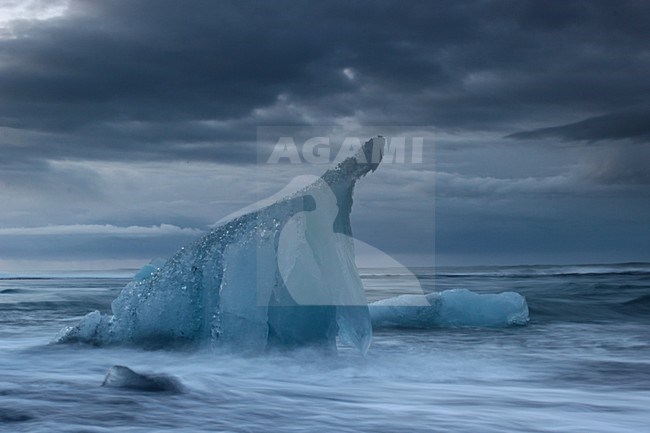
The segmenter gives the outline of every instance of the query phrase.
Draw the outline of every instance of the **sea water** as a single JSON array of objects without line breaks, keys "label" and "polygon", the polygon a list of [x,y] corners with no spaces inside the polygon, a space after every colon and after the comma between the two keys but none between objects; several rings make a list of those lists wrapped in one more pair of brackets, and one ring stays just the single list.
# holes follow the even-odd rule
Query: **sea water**
[{"label": "sea water", "polygon": [[[269,431],[286,432],[330,431],[335,432],[492,432],[515,431],[636,432],[647,431],[650,419],[650,264],[625,264],[621,265],[443,268],[412,269],[425,293],[464,288],[477,293],[517,292],[526,297],[531,317],[528,325],[498,328],[376,329],[367,356],[344,347],[335,354],[309,349],[270,352],[248,355],[209,350],[150,350],[128,347],[49,344],[61,328],[75,324],[89,311],[110,312],[110,304],[130,279],[125,275],[88,274],[0,276],[0,432],[218,431],[249,432]],[[121,364],[139,373],[168,375],[182,384],[182,393],[152,392],[101,386],[108,369]],[[361,277],[369,302],[410,293],[406,275],[391,269],[361,269]]]}]

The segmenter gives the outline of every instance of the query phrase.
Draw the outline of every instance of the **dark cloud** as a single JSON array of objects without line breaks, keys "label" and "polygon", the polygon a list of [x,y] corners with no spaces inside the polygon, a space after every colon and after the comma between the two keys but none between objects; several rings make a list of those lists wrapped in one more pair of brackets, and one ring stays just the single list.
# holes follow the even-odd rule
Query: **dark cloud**
[{"label": "dark cloud", "polygon": [[82,167],[68,168],[63,169],[52,162],[40,158],[36,155],[31,156],[22,152],[20,148],[9,147],[2,149],[2,158],[0,158],[0,188],[11,189],[36,196],[56,196],[60,199],[89,199],[98,200],[102,198],[102,192],[96,174],[91,170]]},{"label": "dark cloud", "polygon": [[[623,108],[647,99],[650,83],[645,77],[650,60],[643,52],[650,32],[646,25],[650,12],[646,2],[510,2],[415,2],[406,7],[396,2],[269,3],[149,0],[105,2],[73,1],[68,15],[48,21],[15,23],[15,38],[0,40],[0,126],[51,134],[39,141],[32,141],[23,150],[50,158],[212,159],[232,162],[251,159],[252,149],[236,149],[254,144],[256,126],[270,121],[255,111],[275,107],[274,124],[299,124],[354,115],[366,124],[401,124],[430,125],[449,130],[504,130],[508,125],[533,120],[538,122],[581,111],[587,114]],[[294,103],[300,107],[292,112],[281,107]],[[220,121],[218,128],[204,122]],[[342,73],[347,67],[353,78]]]},{"label": "dark cloud", "polygon": [[592,117],[581,121],[560,126],[550,127],[516,133],[506,136],[510,138],[525,140],[527,139],[558,138],[565,141],[586,141],[591,142],[627,139],[646,142],[650,139],[650,105],[618,111],[599,116]]}]

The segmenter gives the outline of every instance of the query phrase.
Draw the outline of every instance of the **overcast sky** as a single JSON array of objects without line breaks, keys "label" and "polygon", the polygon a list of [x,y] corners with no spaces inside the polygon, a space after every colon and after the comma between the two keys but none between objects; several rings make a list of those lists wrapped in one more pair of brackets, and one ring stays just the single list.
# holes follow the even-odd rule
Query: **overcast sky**
[{"label": "overcast sky", "polygon": [[0,271],[131,266],[172,253],[226,215],[284,187],[296,174],[324,171],[329,165],[271,165],[260,158],[272,140],[259,132],[288,125],[331,137],[389,135],[426,137],[422,164],[387,164],[358,184],[353,212],[353,230],[357,237],[407,264],[512,264],[650,261],[650,3],[646,1],[550,1],[320,2],[3,0],[0,5]]}]

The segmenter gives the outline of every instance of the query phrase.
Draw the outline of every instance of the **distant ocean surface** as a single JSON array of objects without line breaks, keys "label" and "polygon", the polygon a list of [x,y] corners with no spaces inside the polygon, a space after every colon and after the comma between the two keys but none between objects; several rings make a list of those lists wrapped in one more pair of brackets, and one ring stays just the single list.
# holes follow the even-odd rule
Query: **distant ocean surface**
[{"label": "distant ocean surface", "polygon": [[[77,345],[49,345],[61,328],[77,323],[80,317],[93,310],[109,313],[111,302],[129,280],[129,272],[0,275],[0,432],[143,432],[147,431],[310,432],[649,432],[650,417],[650,264],[632,263],[615,265],[411,268],[424,293],[460,288],[487,294],[513,290],[526,297],[530,312],[530,325],[496,329],[377,330],[367,357],[343,348],[336,357],[305,349],[251,356],[205,351],[147,351],[134,348],[99,348]],[[156,393],[101,387],[106,372],[112,365],[124,365],[138,372],[170,374],[182,383],[183,393]],[[370,301],[413,292],[413,277],[395,269],[361,269],[362,278]]]}]

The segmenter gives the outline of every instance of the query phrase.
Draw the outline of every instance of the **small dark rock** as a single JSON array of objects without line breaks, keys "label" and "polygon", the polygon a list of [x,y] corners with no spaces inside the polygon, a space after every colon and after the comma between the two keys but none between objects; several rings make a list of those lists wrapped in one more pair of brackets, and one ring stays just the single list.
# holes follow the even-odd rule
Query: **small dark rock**
[{"label": "small dark rock", "polygon": [[165,392],[178,393],[182,392],[182,385],[176,378],[166,375],[148,375],[137,373],[125,366],[116,365],[110,368],[107,373],[102,386],[121,388],[149,392]]}]

